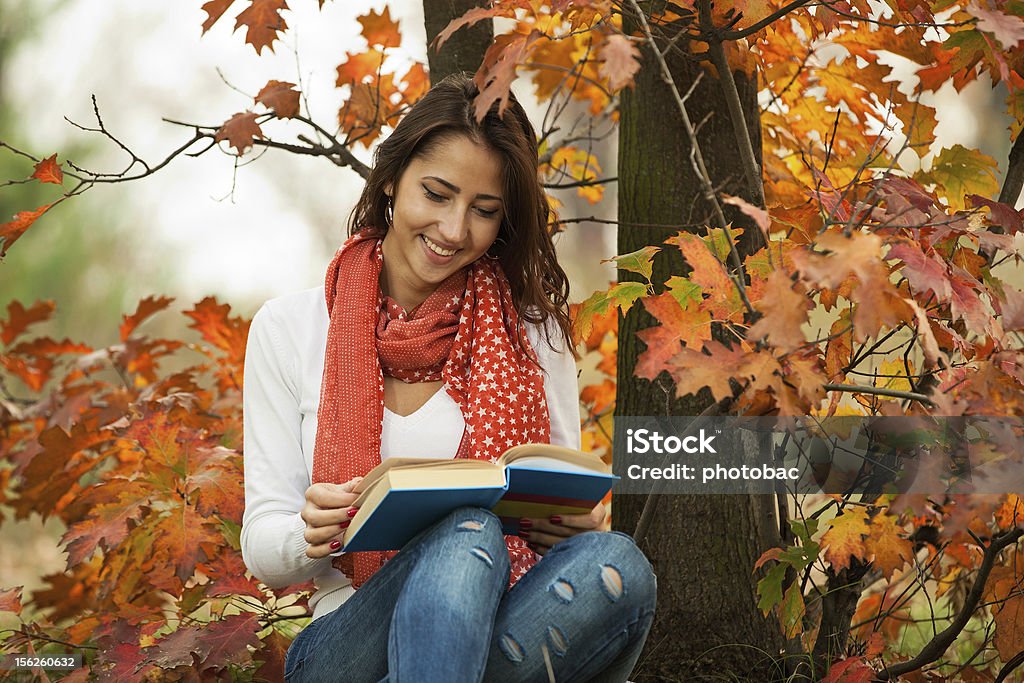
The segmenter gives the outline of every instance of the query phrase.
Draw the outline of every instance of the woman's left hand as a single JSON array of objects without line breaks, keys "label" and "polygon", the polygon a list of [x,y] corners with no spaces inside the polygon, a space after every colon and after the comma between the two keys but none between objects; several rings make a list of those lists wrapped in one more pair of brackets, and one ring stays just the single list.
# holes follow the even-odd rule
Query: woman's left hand
[{"label": "woman's left hand", "polygon": [[538,519],[524,518],[520,520],[520,535],[537,554],[544,555],[555,544],[580,533],[596,530],[605,530],[607,511],[603,503],[598,503],[589,514],[554,516],[548,519]]}]

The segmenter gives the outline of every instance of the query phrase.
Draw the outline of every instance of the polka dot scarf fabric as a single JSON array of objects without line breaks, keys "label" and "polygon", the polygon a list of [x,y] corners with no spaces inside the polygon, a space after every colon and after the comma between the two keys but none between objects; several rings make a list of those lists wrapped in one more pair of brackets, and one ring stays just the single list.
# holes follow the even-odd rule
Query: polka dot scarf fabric
[{"label": "polka dot scarf fabric", "polygon": [[[466,425],[456,457],[496,460],[508,448],[526,442],[550,442],[550,421],[543,388],[543,376],[512,300],[509,284],[496,260],[485,257],[443,282],[420,306],[408,313],[379,291],[379,278],[383,262],[379,235],[360,233],[350,238],[338,252],[327,270],[325,289],[327,308],[330,316],[313,461],[313,482],[342,483],[363,475],[379,463],[384,405],[383,376],[388,375],[409,383],[442,379],[445,389],[461,409]],[[365,552],[344,554],[334,564],[347,574],[358,589],[394,553]],[[536,562],[536,555],[517,536],[505,536],[511,562],[510,587]]]}]

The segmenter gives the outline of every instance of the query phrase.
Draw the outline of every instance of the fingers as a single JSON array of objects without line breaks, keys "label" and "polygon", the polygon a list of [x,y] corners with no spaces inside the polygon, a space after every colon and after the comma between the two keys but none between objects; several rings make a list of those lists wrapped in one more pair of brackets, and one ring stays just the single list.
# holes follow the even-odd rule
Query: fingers
[{"label": "fingers", "polygon": [[348,508],[358,498],[358,494],[353,493],[352,489],[362,478],[358,478],[343,484],[320,483],[311,485],[306,491],[306,501],[322,509]]},{"label": "fingers", "polygon": [[519,536],[525,539],[529,547],[542,556],[552,547],[559,542],[582,532],[600,529],[605,525],[607,511],[603,503],[598,503],[589,514],[573,515],[555,515],[547,519],[540,519],[524,518],[520,520],[520,529]]},{"label": "fingers", "polygon": [[307,546],[306,552],[307,556],[314,559],[328,556],[341,548],[344,540],[344,534],[357,511],[353,504],[358,496],[350,491],[362,478],[357,478],[343,484],[335,484],[321,483],[310,486],[306,492],[306,502],[300,514],[306,525],[304,536]]}]

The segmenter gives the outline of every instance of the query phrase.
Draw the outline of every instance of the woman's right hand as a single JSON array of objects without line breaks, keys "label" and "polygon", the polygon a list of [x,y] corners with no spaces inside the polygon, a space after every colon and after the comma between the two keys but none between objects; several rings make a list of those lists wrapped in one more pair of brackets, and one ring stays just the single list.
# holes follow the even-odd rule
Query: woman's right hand
[{"label": "woman's right hand", "polygon": [[304,537],[308,545],[306,551],[307,556],[314,559],[325,557],[340,549],[345,532],[357,510],[353,505],[359,495],[351,491],[363,478],[358,477],[342,484],[319,483],[309,486],[305,493],[305,504],[301,512],[301,517],[306,525]]}]

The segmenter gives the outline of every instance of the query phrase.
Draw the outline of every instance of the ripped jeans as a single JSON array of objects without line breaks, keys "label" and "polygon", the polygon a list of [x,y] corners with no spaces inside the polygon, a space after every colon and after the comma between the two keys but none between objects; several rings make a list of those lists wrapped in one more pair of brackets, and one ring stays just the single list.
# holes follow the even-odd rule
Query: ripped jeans
[{"label": "ripped jeans", "polygon": [[446,683],[501,682],[625,682],[640,654],[655,613],[656,580],[648,562],[629,537],[617,532],[585,532],[558,543],[508,592],[509,561],[498,519],[489,510],[462,507],[422,532],[336,610],[313,621],[296,638],[287,653],[285,668],[287,683],[330,682]]}]

